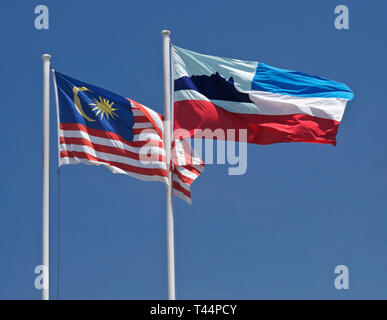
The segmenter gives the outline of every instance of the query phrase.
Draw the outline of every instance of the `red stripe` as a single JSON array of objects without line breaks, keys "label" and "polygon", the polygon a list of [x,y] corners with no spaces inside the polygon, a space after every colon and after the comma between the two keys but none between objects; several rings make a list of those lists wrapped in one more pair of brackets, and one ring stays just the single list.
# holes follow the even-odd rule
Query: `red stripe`
[{"label": "red stripe", "polygon": [[96,161],[108,164],[114,167],[120,168],[125,171],[136,173],[143,175],[152,176],[157,176],[168,177],[167,171],[165,169],[145,168],[138,167],[114,161],[110,161],[98,158],[84,152],[66,151],[60,151],[60,157],[62,158],[66,157],[73,158],[79,158],[86,159],[92,161]]},{"label": "red stripe", "polygon": [[158,132],[153,128],[134,128],[132,129],[134,134],[135,135],[142,134],[146,134],[146,133],[150,134],[151,133],[159,136]]},{"label": "red stripe", "polygon": [[146,123],[150,122],[148,118],[145,116],[134,116],[135,123]]},{"label": "red stripe", "polygon": [[[135,153],[127,150],[111,146],[102,145],[94,143],[86,139],[82,138],[76,138],[60,137],[60,143],[69,144],[81,145],[85,145],[99,152],[102,152],[121,156],[130,158],[136,160],[140,160],[140,156],[139,153]],[[166,162],[166,161],[165,157],[161,154],[153,154],[151,155],[155,157],[153,161],[157,161]]]},{"label": "red stripe", "polygon": [[176,170],[174,170],[173,174],[174,174],[183,182],[185,183],[183,184],[191,185],[193,183],[194,179],[191,179],[191,178],[184,175],[180,172]]},{"label": "red stripe", "polygon": [[199,176],[201,173],[201,171],[200,171],[192,165],[183,165],[185,166],[181,166],[185,169]]},{"label": "red stripe", "polygon": [[[336,145],[336,136],[338,129],[339,122],[334,120],[320,118],[304,114],[286,115],[272,115],[242,114],[229,112],[211,102],[199,100],[182,100],[174,103],[174,130],[181,128],[189,131],[189,136],[193,137],[196,129],[209,129],[213,131],[217,129],[247,129],[247,142],[258,144],[269,144],[281,142],[303,142],[322,143]],[[236,140],[239,140],[238,131],[236,131]]]},{"label": "red stripe", "polygon": [[[155,140],[133,141],[129,141],[124,139],[120,136],[114,133],[102,130],[94,129],[90,128],[78,123],[60,123],[60,129],[64,130],[81,131],[82,131],[90,135],[107,139],[120,141],[130,146],[139,147],[141,147],[150,142],[155,143],[155,147],[157,145],[163,149],[163,145],[162,141]],[[144,130],[143,128],[139,131]]]},{"label": "red stripe", "polygon": [[173,173],[177,175],[183,182],[189,185],[191,185],[195,180],[201,173],[201,172],[196,169],[192,167],[186,166],[179,166],[194,174],[198,176],[197,177],[193,179],[191,177],[187,176],[181,172],[176,169],[178,168],[175,168]]},{"label": "red stripe", "polygon": [[172,186],[174,187],[172,188],[181,192],[189,198],[191,198],[191,195],[190,191],[188,191],[182,187],[181,187],[179,183],[175,181],[173,181]]}]

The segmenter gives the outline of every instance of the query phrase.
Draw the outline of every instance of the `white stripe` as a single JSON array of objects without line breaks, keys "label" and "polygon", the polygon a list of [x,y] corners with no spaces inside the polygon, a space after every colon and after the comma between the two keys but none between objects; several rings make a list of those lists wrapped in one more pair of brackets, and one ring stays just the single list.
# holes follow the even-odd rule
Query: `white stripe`
[{"label": "white stripe", "polygon": [[[163,142],[161,137],[159,136],[155,130],[156,129],[144,129],[144,131],[138,134],[135,134],[133,137],[133,141],[135,142],[142,141],[153,140]],[[60,133],[65,131],[69,132],[73,131],[77,131],[78,133],[78,130],[64,130],[62,129],[61,128]],[[91,134],[86,133],[86,134],[91,136]],[[112,138],[112,140],[117,141],[119,140],[116,140]],[[79,130],[79,131],[83,131],[81,130]],[[130,143],[130,141],[127,142]]]},{"label": "white stripe", "polygon": [[185,201],[189,204],[192,204],[192,199],[188,197],[180,191],[175,189],[173,189],[173,191],[174,195],[178,196],[180,198]]},{"label": "white stripe", "polygon": [[122,164],[126,164],[140,168],[145,168],[162,169],[167,170],[165,163],[161,161],[155,161],[137,160],[126,157],[98,151],[90,147],[83,145],[65,144],[61,143],[60,146],[60,151],[67,151],[82,152],[87,153],[97,158],[108,161],[118,162]]},{"label": "white stripe", "polygon": [[192,172],[181,166],[177,166],[179,167],[175,167],[177,168],[175,169],[183,175],[193,180],[195,180],[199,175],[195,174],[197,173]]},{"label": "white stripe", "polygon": [[89,165],[102,165],[106,167],[112,171],[113,173],[124,174],[132,177],[138,179],[145,181],[159,181],[168,184],[168,180],[166,177],[162,176],[152,175],[154,176],[148,175],[144,175],[132,172],[125,171],[121,169],[102,162],[95,161],[79,158],[75,158],[65,157],[59,159],[59,166],[69,164],[76,164],[81,163]]},{"label": "white stripe", "polygon": [[[140,132],[142,133],[133,136],[133,141],[144,141],[149,140],[162,141],[161,137],[156,133],[152,132]],[[154,129],[153,130],[154,132]]]},{"label": "white stripe", "polygon": [[172,176],[173,181],[178,182],[181,187],[190,192],[190,185],[189,185],[184,182],[175,174],[173,174],[173,178]]},{"label": "white stripe", "polygon": [[341,98],[328,98],[306,97],[297,97],[293,96],[267,92],[257,91],[249,92],[250,99],[255,103],[260,114],[273,115],[305,114],[331,120],[341,121],[347,101],[347,99]]},{"label": "white stripe", "polygon": [[152,123],[148,122],[135,122],[134,126],[133,124],[133,129],[148,128],[153,128],[153,127]]},{"label": "white stripe", "polygon": [[326,119],[341,121],[347,101],[347,99],[341,98],[328,98],[306,97],[298,97],[287,95],[258,91],[250,91],[249,96],[253,103],[227,101],[221,100],[209,99],[195,90],[180,90],[175,92],[174,97],[175,101],[192,100],[199,100],[208,101],[230,112],[244,114],[280,115],[305,114]]},{"label": "white stripe", "polygon": [[209,99],[204,95],[195,90],[187,89],[183,90],[179,90],[174,92],[174,101],[193,100],[197,100],[210,101],[210,99]]},{"label": "white stripe", "polygon": [[132,107],[132,111],[134,116],[145,116],[143,112],[139,109],[134,109],[136,108]]},{"label": "white stripe", "polygon": [[188,89],[189,90],[179,90],[174,93],[174,101],[195,100],[201,100],[211,102],[224,109],[230,112],[239,113],[251,114],[255,114],[259,113],[257,107],[254,103],[229,101],[221,100],[209,99],[205,96],[197,91]]},{"label": "white stripe", "polygon": [[[193,167],[201,173],[202,173],[205,168],[204,164],[201,163],[200,165],[196,165]],[[200,158],[199,160],[201,161]]]},{"label": "white stripe", "polygon": [[[192,163],[187,165],[192,165],[196,168],[198,166],[203,167],[204,170],[204,166],[203,163],[201,159],[198,155],[194,154],[195,155],[191,155],[191,159]],[[196,152],[193,149],[191,150],[194,152]]]},{"label": "white stripe", "polygon": [[[179,190],[178,190],[175,188],[173,188],[173,193],[180,198],[190,204],[192,204],[192,199]],[[183,188],[189,192],[190,192],[190,186],[181,181],[177,176],[177,175],[174,174],[173,176],[173,180],[176,182]]]},{"label": "white stripe", "polygon": [[[108,139],[87,134],[87,133],[81,130],[60,130],[60,137],[75,138],[82,138],[87,140],[92,143],[123,149],[134,153],[141,154],[146,154],[149,147],[134,147],[120,141],[112,139]],[[165,150],[162,148],[156,146],[152,146],[152,153],[165,155]]]}]

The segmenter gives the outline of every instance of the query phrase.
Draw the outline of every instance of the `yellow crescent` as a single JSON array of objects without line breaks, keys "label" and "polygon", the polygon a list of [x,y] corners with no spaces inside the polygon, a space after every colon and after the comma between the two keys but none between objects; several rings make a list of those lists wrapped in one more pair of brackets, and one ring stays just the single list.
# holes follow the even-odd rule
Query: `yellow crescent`
[{"label": "yellow crescent", "polygon": [[91,122],[97,121],[93,119],[92,119],[86,115],[87,114],[83,111],[82,106],[80,100],[78,96],[78,91],[89,91],[89,89],[85,87],[75,87],[74,85],[73,89],[74,97],[74,104],[77,110],[82,117]]}]

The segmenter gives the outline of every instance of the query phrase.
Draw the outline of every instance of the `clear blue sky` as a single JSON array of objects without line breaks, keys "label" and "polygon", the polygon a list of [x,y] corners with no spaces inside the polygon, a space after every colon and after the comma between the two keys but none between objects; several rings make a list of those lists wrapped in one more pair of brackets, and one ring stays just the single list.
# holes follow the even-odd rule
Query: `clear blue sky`
[{"label": "clear blue sky", "polygon": [[[193,206],[175,198],[176,283],[178,299],[310,299],[387,298],[386,114],[386,1],[380,1],[218,1],[46,1],[1,1],[0,38],[0,83],[2,142],[0,200],[0,275],[0,298],[40,299],[41,293],[34,289],[34,267],[41,263],[41,156],[42,142],[41,101],[42,53],[51,53],[53,66],[60,72],[134,99],[162,113],[161,29],[170,29],[173,44],[203,53],[264,62],[274,66],[320,75],[347,84],[356,95],[348,104],[339,130],[337,146],[295,143],[264,146],[248,145],[248,174],[241,176],[228,176],[225,165],[209,165],[192,187]],[[139,181],[123,175],[114,175],[104,167],[78,165],[61,167],[60,278],[60,299],[166,299],[167,294],[164,186],[160,183]],[[56,141],[56,116],[51,94],[51,298],[57,298],[58,269],[57,242],[58,193]],[[40,31],[34,29],[34,7],[39,4],[49,5],[50,30]],[[334,29],[334,7],[345,3],[349,8],[349,31]],[[343,263],[349,267],[349,290],[336,290],[334,286],[334,267]]]}]

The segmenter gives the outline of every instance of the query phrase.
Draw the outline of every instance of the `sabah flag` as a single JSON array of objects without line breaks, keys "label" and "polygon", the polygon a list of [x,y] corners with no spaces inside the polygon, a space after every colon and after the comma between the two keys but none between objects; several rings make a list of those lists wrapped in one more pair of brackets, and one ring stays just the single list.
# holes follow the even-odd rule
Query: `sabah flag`
[{"label": "sabah flag", "polygon": [[258,144],[269,144],[281,142],[303,142],[322,143],[336,145],[336,137],[339,125],[343,115],[347,101],[353,98],[353,93],[345,84],[300,72],[276,68],[261,62],[248,61],[225,58],[201,54],[172,45],[172,50],[174,81],[174,129],[185,129],[190,137],[195,136],[195,131],[209,129],[214,131],[218,129],[235,129],[233,136],[225,136],[226,140],[239,140],[238,129],[247,129],[247,142]]}]

